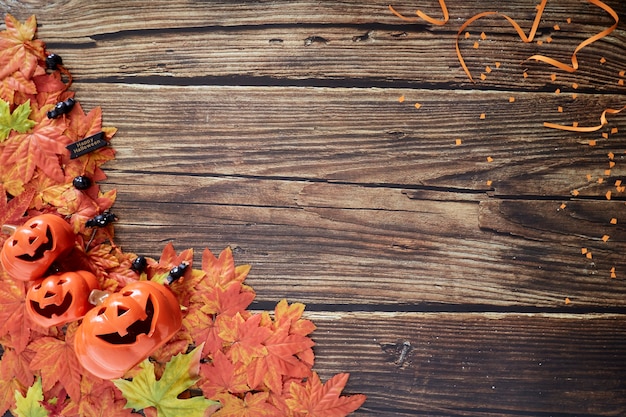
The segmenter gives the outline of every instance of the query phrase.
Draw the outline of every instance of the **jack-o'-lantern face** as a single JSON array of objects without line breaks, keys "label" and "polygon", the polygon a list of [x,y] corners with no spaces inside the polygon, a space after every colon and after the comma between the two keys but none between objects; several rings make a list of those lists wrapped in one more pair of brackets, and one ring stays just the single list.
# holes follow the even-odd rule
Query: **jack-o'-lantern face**
[{"label": "jack-o'-lantern face", "polygon": [[182,315],[178,301],[168,288],[160,284],[149,281],[137,281],[126,286],[117,293],[108,296],[100,306],[95,307],[87,313],[77,331],[75,341],[75,350],[82,365],[96,376],[105,379],[119,378],[165,343],[180,329],[182,322]]},{"label": "jack-o'-lantern face", "polygon": [[47,277],[29,289],[26,296],[26,311],[34,322],[45,327],[49,327],[63,324],[82,318],[92,306],[87,300],[92,290],[99,288],[97,278],[91,273],[87,271],[77,271],[52,275]]},{"label": "jack-o'-lantern face", "polygon": [[4,268],[12,278],[24,281],[31,281],[40,278],[52,264],[56,260],[70,252],[74,244],[75,237],[70,225],[61,218],[50,213],[34,217],[21,226],[17,228],[11,237],[5,241],[0,259]]}]

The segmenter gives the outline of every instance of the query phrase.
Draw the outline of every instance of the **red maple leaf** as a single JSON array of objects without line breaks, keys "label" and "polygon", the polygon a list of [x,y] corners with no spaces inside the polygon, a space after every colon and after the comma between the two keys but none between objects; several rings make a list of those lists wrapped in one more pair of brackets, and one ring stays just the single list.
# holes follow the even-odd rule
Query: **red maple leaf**
[{"label": "red maple leaf", "polygon": [[81,394],[80,399],[71,399],[61,414],[65,417],[133,417],[132,410],[124,408],[126,401],[122,398],[121,394],[110,381],[100,379],[85,372],[80,383],[80,388]]},{"label": "red maple leaf", "polygon": [[35,340],[28,346],[29,350],[35,351],[35,355],[30,364],[31,370],[40,372],[42,379],[42,386],[44,391],[48,391],[59,381],[72,399],[78,399],[81,395],[81,374],[85,372],[79,362],[74,350],[73,345],[74,333],[78,323],[75,322],[68,326],[67,334],[64,340],[53,337],[42,337]]},{"label": "red maple leaf", "polygon": [[229,246],[220,253],[217,259],[209,249],[205,249],[202,256],[202,270],[206,273],[207,277],[202,284],[210,287],[221,286],[225,287],[229,282],[236,281],[242,283],[245,279],[250,269],[249,265],[234,266],[235,264],[231,248]]},{"label": "red maple leaf", "polygon": [[343,417],[359,408],[363,404],[366,399],[364,395],[359,394],[348,396],[341,396],[342,391],[349,378],[349,374],[345,373],[338,374],[334,376],[323,385],[315,371],[312,374],[304,384],[294,383],[290,384],[289,389],[289,395],[285,402],[293,412],[303,416],[312,417]]},{"label": "red maple leaf", "polygon": [[227,356],[235,363],[239,362],[245,365],[250,364],[254,358],[261,357],[267,355],[267,348],[262,344],[271,336],[271,330],[260,325],[262,317],[262,314],[254,314],[246,319],[238,312],[235,316],[219,315],[216,320],[216,324],[219,329],[218,333],[221,339],[230,345],[227,352]]}]

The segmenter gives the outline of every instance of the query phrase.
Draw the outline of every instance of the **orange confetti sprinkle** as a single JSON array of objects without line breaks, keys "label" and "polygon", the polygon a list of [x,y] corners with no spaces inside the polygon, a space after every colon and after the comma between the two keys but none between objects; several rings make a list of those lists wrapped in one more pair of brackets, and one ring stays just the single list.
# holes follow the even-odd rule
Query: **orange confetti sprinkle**
[{"label": "orange confetti sprinkle", "polygon": [[572,93],[572,99],[573,99],[575,100],[578,96],[578,94],[576,93]]},{"label": "orange confetti sprinkle", "polygon": [[568,17],[566,20],[569,25],[570,23],[571,25],[572,19]]},{"label": "orange confetti sprinkle", "polygon": [[615,155],[614,154],[613,152],[609,152],[608,154],[607,152],[607,157],[608,155],[609,160],[613,160]]},{"label": "orange confetti sprinkle", "polygon": [[623,77],[626,76],[626,70],[623,70],[619,72],[619,76]]},{"label": "orange confetti sprinkle", "polygon": [[606,169],[604,172],[605,176],[609,176],[611,175],[611,171],[610,169]]},{"label": "orange confetti sprinkle", "polygon": [[578,89],[579,85],[579,84],[574,82],[573,84],[572,82],[572,88],[577,89]]},{"label": "orange confetti sprinkle", "polygon": [[473,46],[474,49],[478,49],[479,48],[479,44],[476,40],[473,45]]},{"label": "orange confetti sprinkle", "polygon": [[493,182],[491,181],[493,180],[487,180],[486,183],[487,186],[491,186]]},{"label": "orange confetti sprinkle", "polygon": [[600,177],[601,178],[598,178],[597,182],[599,183],[597,184],[602,184],[604,182],[604,178]]},{"label": "orange confetti sprinkle", "polygon": [[486,159],[488,163],[489,161],[489,163],[493,162],[494,159],[490,156],[489,155]]},{"label": "orange confetti sprinkle", "polygon": [[592,252],[587,252],[586,254],[586,258],[591,259],[593,258]]},{"label": "orange confetti sprinkle", "polygon": [[615,225],[616,224],[618,223],[618,219],[616,218],[611,218],[610,223],[611,224]]},{"label": "orange confetti sprinkle", "polygon": [[595,139],[591,139],[590,141],[589,139],[588,145],[591,146],[595,146],[597,145],[597,141]]},{"label": "orange confetti sprinkle", "polygon": [[611,200],[612,193],[609,189],[605,195],[605,197],[607,200]]},{"label": "orange confetti sprinkle", "polygon": [[566,305],[569,305],[571,302],[570,298],[566,297],[564,301]]},{"label": "orange confetti sprinkle", "polygon": [[554,39],[550,36],[549,35],[546,39],[546,40],[547,43],[551,43],[553,40]]},{"label": "orange confetti sprinkle", "polygon": [[578,127],[579,123],[576,121],[575,120],[572,124],[573,127]]},{"label": "orange confetti sprinkle", "polygon": [[541,46],[543,44],[543,40],[537,40],[537,45]]},{"label": "orange confetti sprinkle", "polygon": [[614,185],[617,187],[618,187],[622,184],[622,180],[618,179],[619,180],[616,180]]},{"label": "orange confetti sprinkle", "polygon": [[610,132],[612,134],[618,133],[618,129],[617,127],[613,127]]},{"label": "orange confetti sprinkle", "polygon": [[563,108],[562,106],[558,106],[557,111],[561,113],[563,112]]},{"label": "orange confetti sprinkle", "polygon": [[414,105],[415,108],[417,109],[421,108],[422,105],[421,104],[416,102]]},{"label": "orange confetti sprinkle", "polygon": [[603,235],[602,237],[602,241],[606,243],[610,238],[610,236],[608,235]]},{"label": "orange confetti sprinkle", "polygon": [[492,72],[492,68],[491,67],[487,65],[485,68],[485,72],[489,74],[490,73]]},{"label": "orange confetti sprinkle", "polygon": [[557,74],[556,73],[552,73],[550,76],[551,80],[554,82],[556,79],[557,78]]},{"label": "orange confetti sprinkle", "polygon": [[579,195],[579,191],[575,189],[576,190],[574,190],[570,193],[574,196],[578,196]]},{"label": "orange confetti sprinkle", "polygon": [[469,32],[465,32],[465,39],[467,39],[471,36]]},{"label": "orange confetti sprinkle", "polygon": [[612,168],[614,167],[616,163],[614,161],[610,161],[609,163],[609,167]]},{"label": "orange confetti sprinkle", "polygon": [[406,96],[402,95],[398,98],[398,102],[401,103],[403,103],[405,101],[405,97]]},{"label": "orange confetti sprinkle", "polygon": [[603,138],[608,139],[609,135],[607,132],[603,132],[601,135]]},{"label": "orange confetti sprinkle", "polygon": [[613,278],[617,278],[616,271],[615,273],[615,268],[613,267],[610,272],[610,277]]},{"label": "orange confetti sprinkle", "polygon": [[588,253],[588,249],[583,247],[582,249],[581,247],[581,253],[584,255]]},{"label": "orange confetti sprinkle", "polygon": [[557,24],[556,23],[553,27],[555,31],[559,31],[560,30],[560,26]]},{"label": "orange confetti sprinkle", "polygon": [[500,68],[501,64],[500,62],[496,61],[495,63],[495,67],[498,68]]},{"label": "orange confetti sprinkle", "polygon": [[487,34],[486,36],[485,32],[481,32],[480,37],[482,40],[486,40],[487,38]]},{"label": "orange confetti sprinkle", "polygon": [[564,203],[562,203],[559,208],[561,209],[561,210],[566,208],[568,206]]},{"label": "orange confetti sprinkle", "polygon": [[455,142],[456,145],[458,146],[462,144],[462,139],[456,139]]},{"label": "orange confetti sprinkle", "polygon": [[486,76],[484,73],[481,73],[480,77],[482,81],[486,80],[487,77]]},{"label": "orange confetti sprinkle", "polygon": [[624,79],[619,79],[618,81],[618,85],[620,86],[624,86]]},{"label": "orange confetti sprinkle", "polygon": [[561,92],[561,91],[558,87],[555,91],[555,94],[559,95]]},{"label": "orange confetti sprinkle", "polygon": [[599,61],[602,65],[603,64],[607,62],[607,60],[603,57],[601,57]]},{"label": "orange confetti sprinkle", "polygon": [[626,192],[626,186],[619,186],[621,187],[617,187],[617,191],[620,193],[624,192],[625,190]]},{"label": "orange confetti sprinkle", "polygon": [[479,119],[484,119],[486,118],[486,114],[485,113],[481,113],[479,117],[481,118]]},{"label": "orange confetti sprinkle", "polygon": [[511,103],[515,102],[515,97],[511,96],[510,98],[509,96],[509,102]]},{"label": "orange confetti sprinkle", "polygon": [[587,180],[587,181],[591,181],[592,177],[592,175],[588,173],[586,176]]},{"label": "orange confetti sprinkle", "polygon": [[528,74],[525,70],[523,73],[523,77],[526,78],[528,77]]}]

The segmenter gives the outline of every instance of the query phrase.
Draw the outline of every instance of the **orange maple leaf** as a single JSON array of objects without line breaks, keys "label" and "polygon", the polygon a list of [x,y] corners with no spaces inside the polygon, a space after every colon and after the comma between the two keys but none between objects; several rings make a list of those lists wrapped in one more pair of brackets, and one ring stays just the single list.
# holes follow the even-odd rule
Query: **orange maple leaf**
[{"label": "orange maple leaf", "polygon": [[65,417],[131,417],[135,415],[132,410],[124,408],[126,401],[115,387],[111,381],[100,379],[85,372],[80,383],[80,388],[81,394],[80,399],[71,399],[68,403],[61,414]]},{"label": "orange maple leaf", "polygon": [[219,335],[219,329],[216,324],[216,319],[214,315],[203,312],[201,306],[191,306],[188,310],[187,314],[183,317],[183,326],[189,333],[195,345],[199,346],[204,343],[202,354],[203,357],[210,357],[222,348],[224,342]]},{"label": "orange maple leaf", "polygon": [[248,392],[250,389],[246,382],[246,377],[245,368],[237,366],[229,360],[223,352],[217,351],[213,356],[211,363],[207,364],[202,364],[200,368],[201,383],[199,384],[206,398],[214,398],[221,394],[225,393],[238,394]]},{"label": "orange maple leaf", "polygon": [[75,322],[68,326],[67,333],[64,341],[53,337],[42,337],[35,340],[28,346],[29,350],[35,351],[35,355],[30,364],[30,369],[41,373],[43,390],[48,391],[59,381],[72,399],[78,399],[81,395],[81,375],[85,372],[78,360],[73,347],[74,333],[78,323]]},{"label": "orange maple leaf", "polygon": [[334,376],[323,385],[315,371],[304,384],[291,383],[289,387],[289,396],[285,402],[294,413],[301,413],[302,416],[313,417],[343,417],[359,408],[364,402],[366,398],[363,394],[359,394],[348,396],[341,396],[341,392],[345,386],[349,378],[349,374],[345,373],[338,374]]},{"label": "orange maple leaf", "polygon": [[66,145],[71,141],[63,135],[64,125],[52,119],[47,119],[37,124],[30,132],[19,134],[12,133],[5,142],[3,151],[0,157],[0,164],[10,164],[15,166],[17,178],[25,184],[29,182],[35,173],[35,168],[39,168],[46,175],[56,182],[64,182],[65,177],[60,164],[59,156],[67,153]]},{"label": "orange maple leaf", "polygon": [[33,40],[36,30],[36,18],[32,16],[23,24],[8,13],[5,18],[6,30],[0,32],[0,97],[13,104],[14,95],[16,91],[33,94],[37,92],[35,85],[31,78],[36,74],[46,73],[44,69],[38,66],[38,61],[45,59],[45,53],[43,41]]},{"label": "orange maple leaf", "polygon": [[227,356],[235,363],[240,362],[245,365],[249,364],[255,358],[267,355],[267,349],[263,343],[271,336],[271,330],[260,325],[262,314],[255,314],[245,319],[238,312],[235,316],[219,315],[216,320],[216,324],[219,329],[218,334],[220,338],[230,345],[227,352]]},{"label": "orange maple leaf", "polygon": [[206,273],[207,277],[202,284],[210,287],[221,286],[225,286],[232,281],[243,282],[245,279],[250,269],[250,265],[242,265],[235,267],[235,264],[231,248],[227,246],[219,255],[217,259],[209,249],[205,249],[202,256],[202,270]]},{"label": "orange maple leaf", "polygon": [[253,393],[249,392],[242,398],[229,394],[224,394],[215,398],[223,405],[221,409],[216,412],[212,417],[285,417],[278,409],[268,402],[269,393],[265,392]]},{"label": "orange maple leaf", "polygon": [[14,280],[8,277],[3,269],[0,269],[2,273],[2,279],[0,279],[0,337],[8,335],[10,339],[2,345],[14,348],[20,354],[26,347],[30,339],[31,327],[32,325],[25,313],[25,296],[26,292],[24,282]]}]

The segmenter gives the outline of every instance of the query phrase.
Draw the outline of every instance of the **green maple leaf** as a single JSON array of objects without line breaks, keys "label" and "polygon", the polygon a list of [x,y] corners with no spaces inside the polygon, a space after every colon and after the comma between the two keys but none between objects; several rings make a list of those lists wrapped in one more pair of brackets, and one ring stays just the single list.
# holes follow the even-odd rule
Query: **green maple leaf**
[{"label": "green maple leaf", "polygon": [[20,392],[16,390],[15,394],[16,408],[14,411],[18,417],[48,417],[49,415],[48,411],[40,403],[44,399],[41,379],[38,378],[28,390],[25,397],[22,396]]},{"label": "green maple leaf", "polygon": [[117,388],[121,390],[127,402],[125,408],[132,408],[136,410],[152,407],[156,408],[159,417],[174,417],[183,415],[187,417],[203,417],[208,407],[219,404],[203,397],[194,397],[182,400],[177,398],[181,393],[193,385],[199,378],[199,363],[203,346],[199,346],[187,354],[179,354],[173,357],[166,365],[162,377],[157,381],[155,377],[154,366],[147,358],[140,364],[141,370],[131,381],[119,379],[113,381]]},{"label": "green maple leaf", "polygon": [[25,133],[31,129],[36,123],[35,121],[28,119],[31,112],[30,100],[20,105],[11,114],[10,110],[9,103],[3,100],[0,100],[0,142],[4,141],[9,135],[12,129],[20,133]]}]

